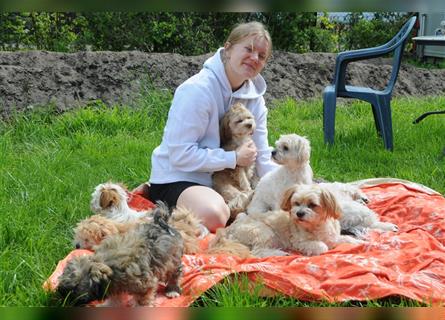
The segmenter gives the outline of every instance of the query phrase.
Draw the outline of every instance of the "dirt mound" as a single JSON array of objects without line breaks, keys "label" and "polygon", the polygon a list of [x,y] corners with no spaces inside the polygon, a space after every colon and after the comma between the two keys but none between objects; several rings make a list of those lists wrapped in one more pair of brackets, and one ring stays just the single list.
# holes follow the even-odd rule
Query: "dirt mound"
[{"label": "dirt mound", "polygon": [[[83,52],[66,54],[40,51],[28,51],[24,52],[0,52],[0,113],[4,115],[15,109],[20,111],[51,103],[55,104],[59,110],[67,110],[84,104],[89,101],[99,99],[108,104],[123,103],[131,103],[140,91],[142,85],[151,83],[157,88],[167,88],[173,91],[183,81],[199,71],[203,63],[211,54],[190,57],[167,53],[147,53],[134,51],[122,52]],[[324,87],[332,81],[333,70],[335,62],[335,54],[323,53],[296,54],[275,51],[273,57],[266,68],[262,73],[268,85],[266,97],[267,102],[288,96],[299,99],[320,97]],[[428,70],[402,64],[394,95],[437,95],[445,92],[445,70]],[[391,68],[391,61],[387,59],[376,59],[361,63],[354,63],[348,70],[352,85],[366,84],[376,88],[384,88]]]}]

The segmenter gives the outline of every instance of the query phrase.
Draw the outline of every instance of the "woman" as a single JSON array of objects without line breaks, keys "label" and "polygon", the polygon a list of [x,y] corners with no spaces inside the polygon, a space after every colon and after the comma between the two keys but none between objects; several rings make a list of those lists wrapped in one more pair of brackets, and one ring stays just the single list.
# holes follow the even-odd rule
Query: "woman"
[{"label": "woman", "polygon": [[[267,139],[267,112],[263,96],[266,89],[265,81],[260,74],[271,54],[272,42],[269,34],[261,23],[251,22],[238,25],[230,34],[224,46],[205,62],[202,70],[179,86],[175,92],[161,143],[153,152],[149,196],[152,201],[162,200],[171,207],[182,206],[192,210],[202,221],[205,226],[212,232],[225,225],[230,215],[230,210],[220,195],[211,188],[212,183],[211,176],[213,172],[237,166],[247,166],[256,162],[257,172],[260,177],[276,166],[270,159],[270,150]],[[243,102],[254,115],[257,125],[253,138],[254,143],[247,143],[235,151],[226,151],[220,148],[219,121],[228,109],[237,101]]]}]

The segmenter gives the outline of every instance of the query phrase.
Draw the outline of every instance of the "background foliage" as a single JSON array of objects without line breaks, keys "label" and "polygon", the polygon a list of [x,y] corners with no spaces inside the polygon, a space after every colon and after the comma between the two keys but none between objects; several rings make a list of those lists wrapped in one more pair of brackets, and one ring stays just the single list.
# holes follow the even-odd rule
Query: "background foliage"
[{"label": "background foliage", "polygon": [[0,16],[0,50],[21,50],[32,49],[67,52],[83,50],[109,50],[113,51],[132,50],[139,50],[147,52],[171,52],[186,55],[196,55],[211,52],[223,44],[229,32],[236,23],[254,20],[263,22],[270,31],[276,49],[291,52],[302,53],[311,51],[334,52],[382,44],[391,38],[406,20],[409,13],[393,13],[383,12],[375,13],[371,16],[360,12],[349,13],[342,21],[329,19],[327,13],[301,12],[236,13],[216,12],[199,13],[189,12],[14,12],[2,12]]}]

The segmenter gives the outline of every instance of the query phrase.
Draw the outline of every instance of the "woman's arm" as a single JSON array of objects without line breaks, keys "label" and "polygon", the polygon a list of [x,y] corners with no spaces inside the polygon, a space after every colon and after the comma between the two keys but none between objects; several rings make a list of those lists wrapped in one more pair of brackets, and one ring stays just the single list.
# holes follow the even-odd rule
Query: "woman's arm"
[{"label": "woman's arm", "polygon": [[211,96],[198,86],[189,84],[184,84],[178,88],[175,94],[169,114],[165,131],[165,137],[167,144],[169,153],[170,165],[176,169],[187,172],[212,172],[222,170],[226,168],[234,168],[236,164],[236,156],[234,151],[226,151],[219,147],[219,128],[218,111],[216,105]]}]

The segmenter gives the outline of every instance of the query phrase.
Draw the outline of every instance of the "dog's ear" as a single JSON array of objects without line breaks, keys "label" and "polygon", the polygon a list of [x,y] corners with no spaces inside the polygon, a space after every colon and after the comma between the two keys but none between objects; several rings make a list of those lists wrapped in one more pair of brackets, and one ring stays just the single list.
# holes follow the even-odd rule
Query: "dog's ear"
[{"label": "dog's ear", "polygon": [[281,210],[285,211],[290,212],[292,206],[291,204],[291,200],[292,196],[296,190],[296,187],[291,187],[284,192],[281,202],[280,206]]},{"label": "dog's ear", "polygon": [[116,191],[114,190],[105,189],[101,192],[99,204],[102,209],[108,208],[118,203],[118,196]]},{"label": "dog's ear", "polygon": [[222,147],[227,141],[228,141],[232,139],[232,135],[229,123],[230,121],[230,115],[231,111],[229,110],[223,117],[220,122],[220,143]]},{"label": "dog's ear", "polygon": [[334,194],[330,191],[328,189],[322,188],[321,191],[320,199],[321,205],[326,211],[326,213],[327,217],[331,217],[335,219],[339,219],[341,215],[341,208]]}]

